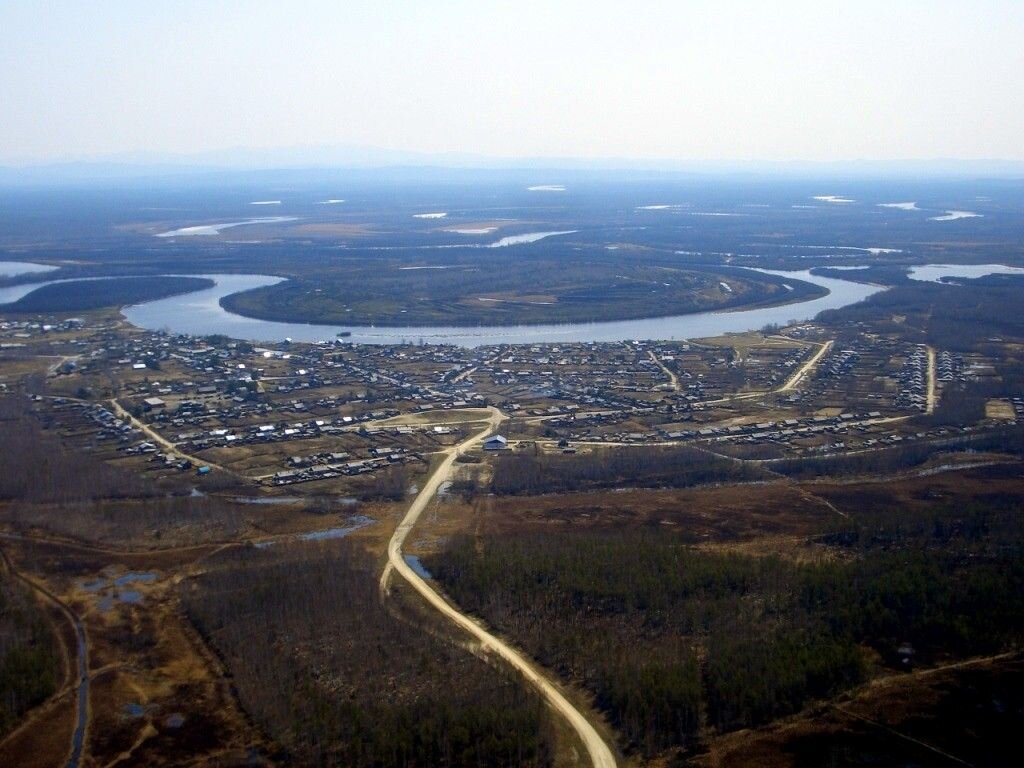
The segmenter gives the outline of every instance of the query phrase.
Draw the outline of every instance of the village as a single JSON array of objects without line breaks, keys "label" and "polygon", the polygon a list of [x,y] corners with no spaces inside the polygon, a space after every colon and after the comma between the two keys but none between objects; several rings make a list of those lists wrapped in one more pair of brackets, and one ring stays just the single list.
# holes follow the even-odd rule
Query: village
[{"label": "village", "polygon": [[470,348],[448,345],[353,345],[340,338],[315,344],[257,344],[221,337],[194,337],[141,331],[101,318],[0,322],[0,345],[8,355],[51,358],[47,398],[37,396],[37,406],[65,414],[65,431],[76,443],[116,456],[144,461],[149,471],[231,475],[272,487],[311,484],[312,490],[363,488],[406,470],[425,470],[432,455],[461,440],[480,409],[493,405],[511,418],[486,449],[574,453],[605,446],[694,444],[729,457],[754,460],[841,455],[910,444],[949,441],[1017,420],[1024,406],[1020,401],[992,402],[982,423],[960,424],[914,418],[932,416],[945,388],[995,375],[994,362],[978,354],[964,355],[878,335],[845,331],[839,341],[823,325],[803,324],[779,333],[754,333],[690,341],[510,345]]}]

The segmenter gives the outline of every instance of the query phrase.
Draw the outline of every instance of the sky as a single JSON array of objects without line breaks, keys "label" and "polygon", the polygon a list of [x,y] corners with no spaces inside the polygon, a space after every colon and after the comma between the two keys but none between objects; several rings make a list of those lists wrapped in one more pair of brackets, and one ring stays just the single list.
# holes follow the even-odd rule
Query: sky
[{"label": "sky", "polygon": [[236,148],[360,146],[429,153],[467,153],[510,158],[544,157],[767,161],[822,161],[931,159],[935,158],[1024,160],[1024,0],[686,1],[675,2],[391,0],[161,2],[6,0],[0,1],[0,163],[45,162],[129,153],[194,153]]}]

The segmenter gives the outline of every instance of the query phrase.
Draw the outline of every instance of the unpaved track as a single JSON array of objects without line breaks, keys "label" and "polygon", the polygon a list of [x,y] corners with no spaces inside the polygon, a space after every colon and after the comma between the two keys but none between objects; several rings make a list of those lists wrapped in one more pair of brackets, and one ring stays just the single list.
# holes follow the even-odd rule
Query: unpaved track
[{"label": "unpaved track", "polygon": [[830,340],[821,345],[818,351],[802,366],[778,389],[774,391],[779,393],[793,390],[797,385],[817,364],[833,345],[834,341]]},{"label": "unpaved track", "polygon": [[440,595],[406,563],[402,551],[402,545],[423,511],[434,497],[442,483],[448,479],[456,459],[462,451],[479,443],[498,426],[505,417],[499,410],[491,408],[491,415],[486,428],[446,451],[447,456],[426,481],[391,538],[388,548],[388,562],[381,577],[380,586],[382,594],[387,594],[392,573],[397,572],[435,609],[451,622],[470,634],[480,645],[481,650],[498,656],[518,671],[569,724],[577,734],[588,752],[594,768],[613,768],[617,765],[614,754],[590,722],[556,687],[533,662],[451,605]]},{"label": "unpaved track", "polygon": [[937,402],[937,390],[936,351],[932,346],[927,346],[927,388],[926,415],[933,415]]},{"label": "unpaved track", "polygon": [[171,441],[127,411],[116,399],[110,399],[110,403],[115,414],[123,420],[127,421],[134,427],[142,432],[153,441],[163,447],[166,451],[189,461],[196,466],[210,466],[231,474],[236,474],[220,465],[183,452]]},{"label": "unpaved track", "polygon": [[669,379],[670,385],[673,391],[679,392],[681,388],[678,378],[669,368],[665,366],[661,360],[657,357],[653,351],[648,351],[648,356],[663,372]]}]

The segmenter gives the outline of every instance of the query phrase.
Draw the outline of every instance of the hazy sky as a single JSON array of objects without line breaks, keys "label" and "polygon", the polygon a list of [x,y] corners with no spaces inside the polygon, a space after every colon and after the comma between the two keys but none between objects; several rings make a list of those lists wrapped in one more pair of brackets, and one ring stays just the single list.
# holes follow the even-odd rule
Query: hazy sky
[{"label": "hazy sky", "polygon": [[135,151],[188,152],[226,148],[353,144],[405,150],[532,156],[790,160],[906,159],[943,157],[1024,159],[1024,0],[891,0],[603,2],[599,0],[532,2],[350,0],[269,2],[118,0],[67,1],[1,0],[0,5],[0,161],[67,158]]}]

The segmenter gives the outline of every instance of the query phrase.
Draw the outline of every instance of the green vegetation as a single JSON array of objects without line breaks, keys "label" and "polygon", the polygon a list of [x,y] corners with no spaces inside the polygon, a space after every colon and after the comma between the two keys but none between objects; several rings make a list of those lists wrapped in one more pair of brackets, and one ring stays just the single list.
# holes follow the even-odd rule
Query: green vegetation
[{"label": "green vegetation", "polygon": [[309,765],[365,767],[404,766],[542,766],[550,764],[552,752],[546,712],[541,702],[515,681],[441,639],[410,628],[381,605],[375,561],[368,555],[345,542],[241,551],[217,558],[213,568],[187,585],[183,596],[188,615],[227,664],[243,707],[266,732],[283,745],[282,762]]},{"label": "green vegetation", "polygon": [[49,284],[35,290],[17,301],[3,307],[4,311],[13,313],[62,312],[72,312],[139,303],[208,288],[214,285],[213,281],[205,278],[163,277],[134,277],[91,280],[80,280]]},{"label": "green vegetation", "polygon": [[0,736],[6,734],[23,714],[46,699],[55,691],[58,661],[55,651],[55,640],[48,624],[26,589],[7,574],[0,573]]},{"label": "green vegetation", "polygon": [[491,491],[500,495],[522,495],[579,491],[590,489],[627,487],[687,487],[713,483],[761,480],[766,475],[756,467],[716,456],[696,448],[680,446],[669,448],[637,448],[629,450],[607,450],[581,456],[545,455],[533,456],[523,453],[499,456],[495,462]]},{"label": "green vegetation", "polygon": [[899,646],[912,643],[917,663],[998,651],[1024,639],[1024,537],[1020,531],[1018,499],[996,498],[968,507],[943,507],[911,520],[902,508],[881,507],[835,529],[827,537],[841,556],[818,564],[798,564],[784,559],[709,552],[680,545],[670,534],[584,532],[453,539],[444,553],[425,559],[425,564],[460,605],[506,632],[549,667],[589,688],[622,735],[624,748],[650,756],[674,748],[691,748],[701,739],[700,714],[717,731],[756,726],[800,709],[813,699],[831,696],[863,680],[870,669],[863,649],[870,646],[884,662],[900,668]]}]

